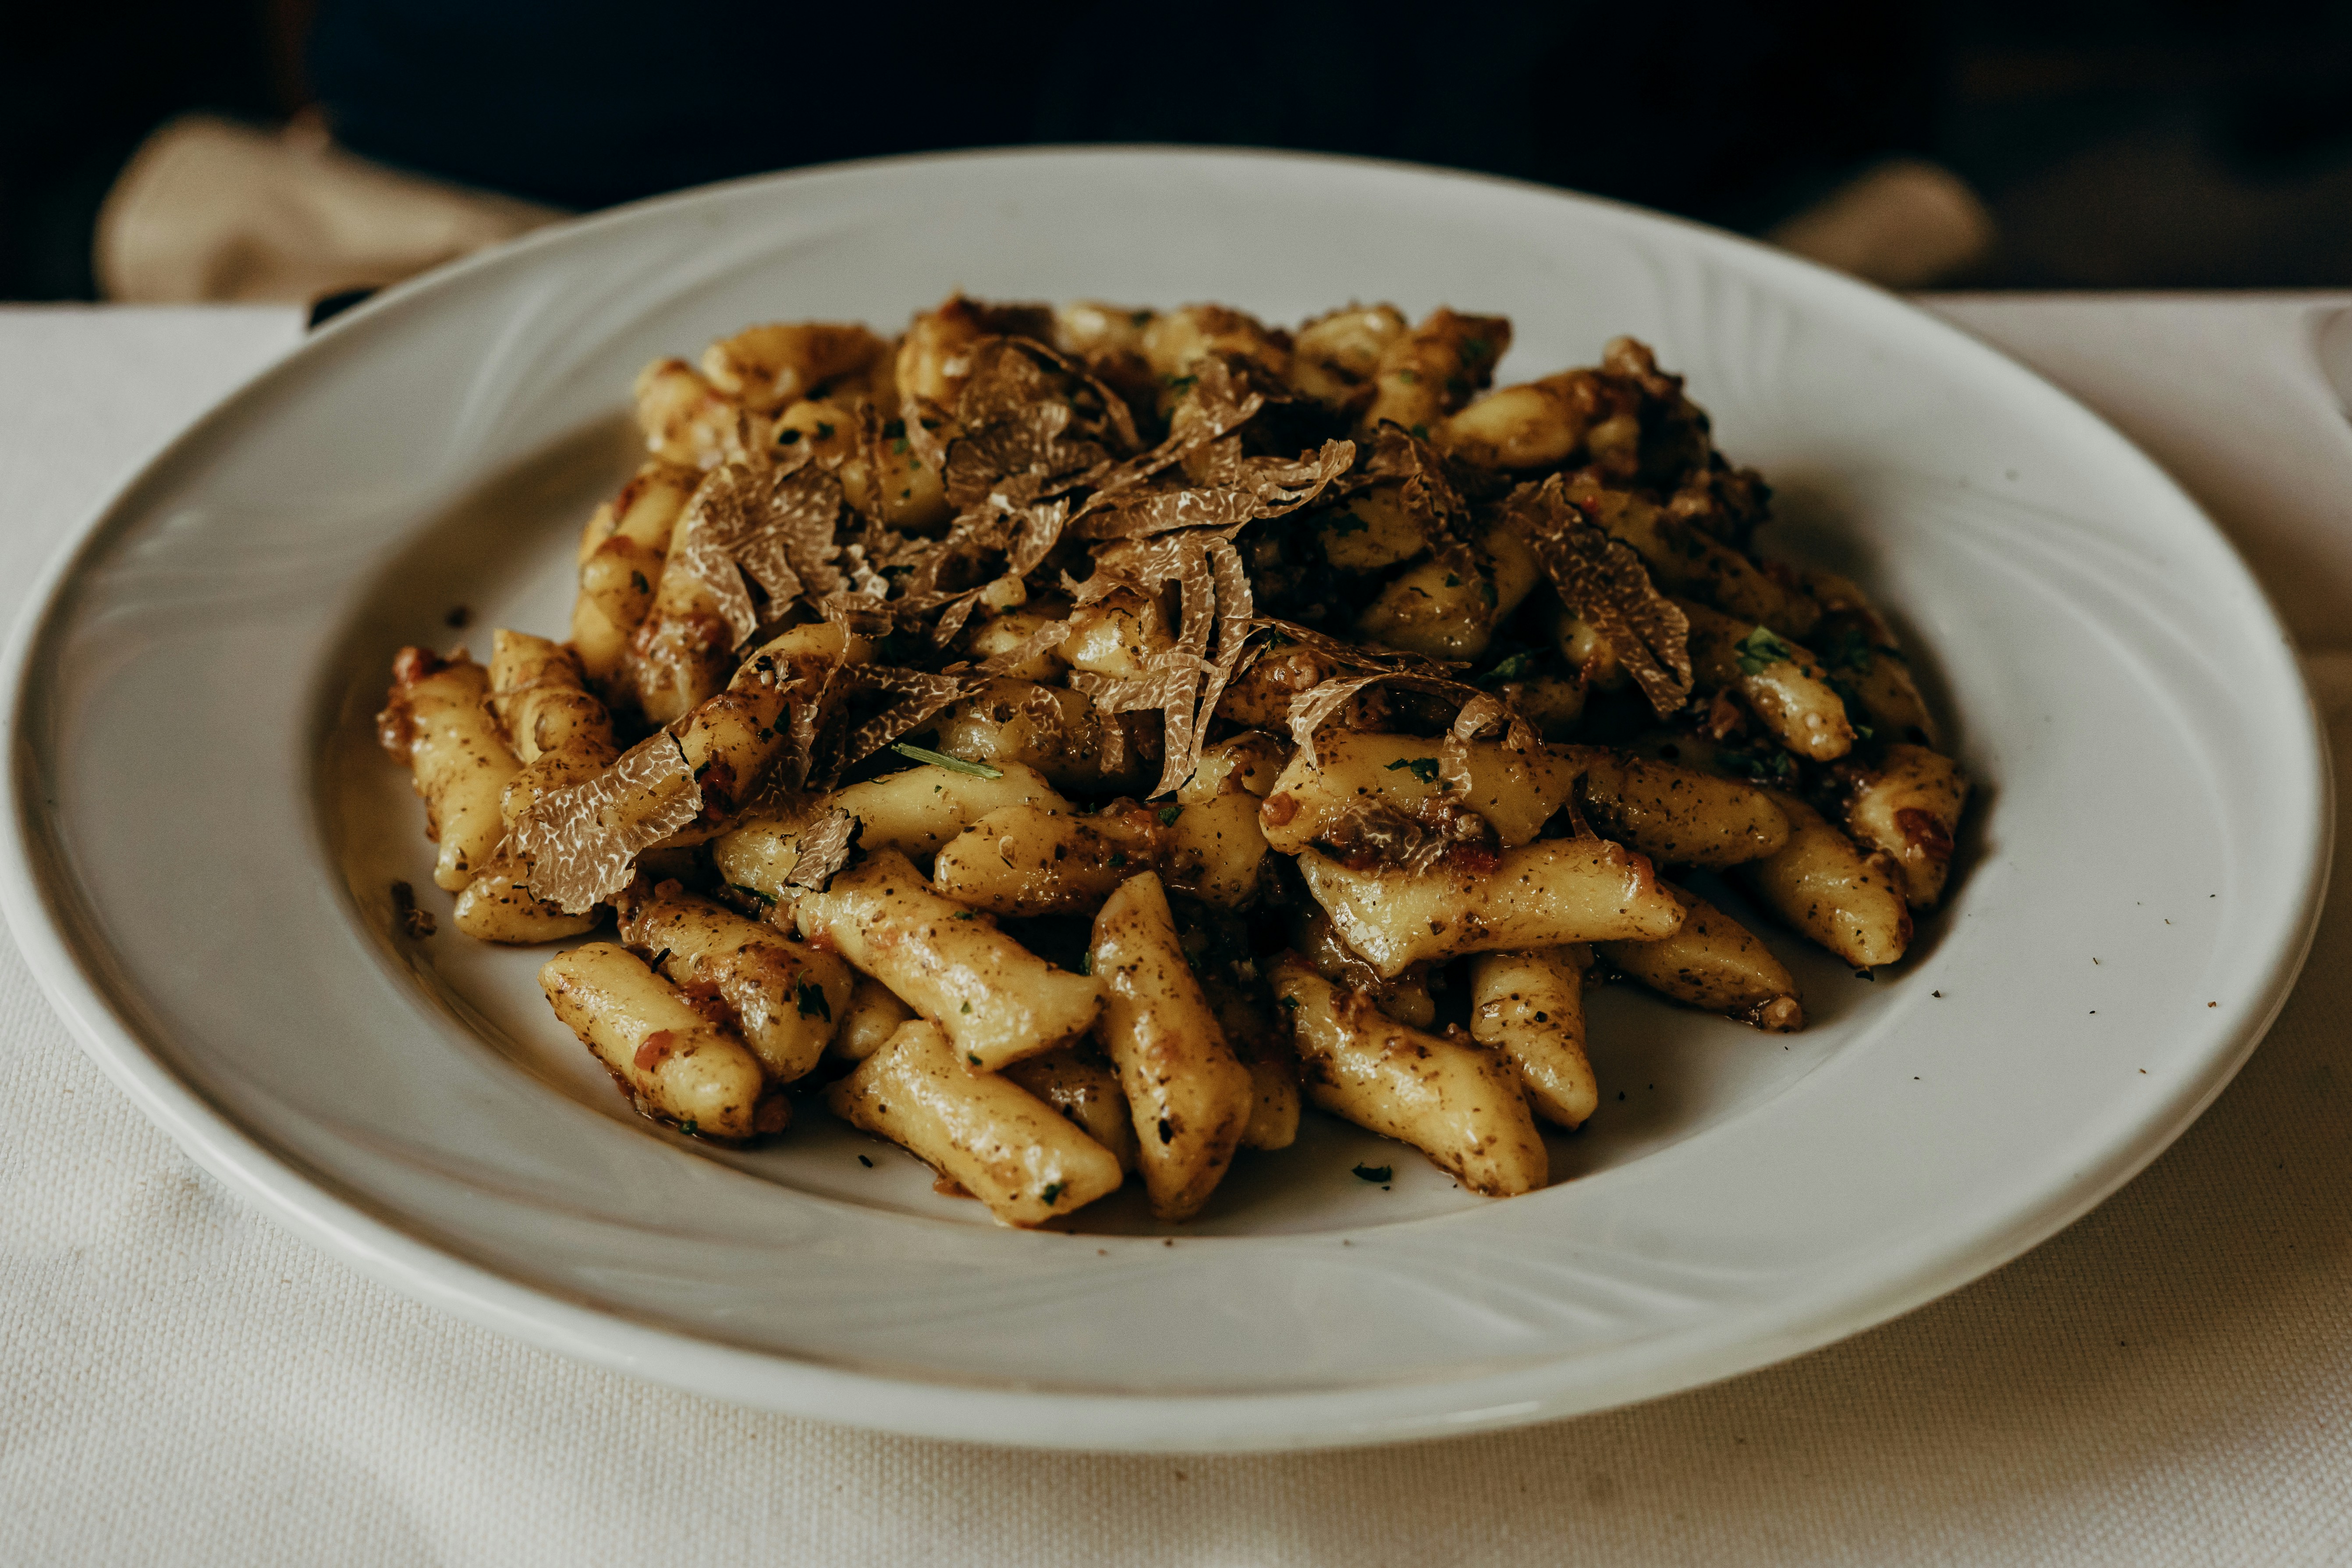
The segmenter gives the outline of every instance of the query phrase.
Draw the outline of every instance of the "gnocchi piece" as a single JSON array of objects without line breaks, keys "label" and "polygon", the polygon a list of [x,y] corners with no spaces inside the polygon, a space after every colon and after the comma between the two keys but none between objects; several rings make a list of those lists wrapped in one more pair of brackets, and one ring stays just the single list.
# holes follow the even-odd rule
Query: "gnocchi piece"
[{"label": "gnocchi piece", "polygon": [[1816,761],[1832,761],[1848,753],[1856,737],[1841,700],[1812,655],[1765,628],[1686,600],[1675,599],[1690,624],[1689,649],[1697,689],[1738,691],[1761,723],[1790,751]]},{"label": "gnocchi piece", "polygon": [[1512,1196],[1543,1186],[1548,1179],[1548,1158],[1516,1069],[1508,1058],[1479,1046],[1412,1029],[1388,1017],[1357,994],[1331,985],[1296,955],[1286,953],[1276,961],[1270,976],[1279,1001],[1291,1016],[1307,1096],[1318,1106],[1378,1133],[1412,1144],[1473,1191],[1487,1196]]},{"label": "gnocchi piece", "polygon": [[1721,868],[1759,858],[1779,850],[1788,840],[1790,829],[1785,815],[1765,793],[1729,779],[1663,762],[1594,748],[1579,752],[1580,805],[1597,828],[1662,864]]},{"label": "gnocchi piece", "polygon": [[679,750],[698,783],[705,804],[704,821],[665,842],[675,845],[698,842],[714,836],[724,820],[752,796],[761,778],[785,745],[786,709],[793,681],[789,661],[764,647],[738,667],[725,689],[697,704],[676,728]]},{"label": "gnocchi piece", "polygon": [[1202,989],[1232,1048],[1251,1074],[1255,1096],[1251,1117],[1240,1139],[1244,1149],[1274,1150],[1289,1146],[1297,1137],[1301,1102],[1297,1058],[1286,1031],[1277,1027],[1251,999],[1234,985],[1213,975],[1202,978]]},{"label": "gnocchi piece", "polygon": [[694,367],[682,360],[671,358],[652,362],[639,374],[634,387],[635,412],[649,452],[663,463],[704,471],[745,453],[744,409],[714,388]]},{"label": "gnocchi piece", "polygon": [[1177,801],[1187,805],[1208,802],[1235,788],[1260,799],[1272,792],[1276,780],[1290,760],[1291,749],[1275,735],[1250,730],[1205,746],[1193,773],[1177,789]]},{"label": "gnocchi piece", "polygon": [[1261,374],[1277,387],[1288,379],[1292,352],[1287,339],[1243,311],[1218,305],[1192,305],[1155,316],[1141,335],[1141,351],[1150,370],[1161,381],[1161,413],[1168,414],[1178,405],[1188,387],[1186,379],[1195,374],[1203,361],[1213,357],[1242,364]]},{"label": "gnocchi piece", "polygon": [[1554,646],[1570,667],[1576,670],[1582,684],[1591,689],[1611,693],[1623,689],[1630,679],[1613,646],[1595,626],[1563,608],[1554,608],[1550,621]]},{"label": "gnocchi piece", "polygon": [[854,975],[854,990],[828,1049],[835,1058],[860,1062],[883,1046],[914,1013],[884,984],[869,975]]},{"label": "gnocchi piece", "polygon": [[1777,853],[1735,868],[1736,877],[1783,921],[1860,971],[1899,961],[1914,931],[1901,865],[1885,851],[1865,851],[1819,814],[1791,795],[1775,790],[1771,794],[1790,823],[1790,838]]},{"label": "gnocchi piece", "polygon": [[1236,910],[1250,904],[1258,896],[1269,847],[1259,821],[1257,798],[1240,786],[1207,801],[1159,808],[1156,816],[1163,825],[1159,863],[1171,889],[1216,908]]},{"label": "gnocchi piece", "polygon": [[580,915],[566,914],[559,906],[532,895],[527,885],[528,864],[511,856],[499,856],[479,868],[456,898],[455,919],[457,929],[471,939],[508,945],[533,945],[583,933],[598,924],[601,913],[593,909]]},{"label": "gnocchi piece", "polygon": [[648,889],[641,882],[616,900],[620,936],[625,944],[687,994],[715,994],[771,1078],[781,1084],[797,1080],[814,1068],[851,1001],[856,976],[837,956],[792,942],[773,927],[744,919],[718,904],[687,892],[674,880]]},{"label": "gnocchi piece", "polygon": [[1854,840],[1891,855],[1903,868],[1908,904],[1915,909],[1931,908],[1938,901],[1953,853],[1954,837],[1968,795],[1968,782],[1953,760],[1922,745],[1898,742],[1886,746],[1875,761],[1854,769],[1844,822]]},{"label": "gnocchi piece", "polygon": [[446,663],[423,648],[404,647],[394,660],[394,680],[378,727],[388,749],[410,764],[415,789],[426,804],[427,836],[439,845],[435,883],[451,892],[462,890],[478,869],[491,862],[506,829],[499,799],[506,785],[521,769],[507,745],[488,708],[488,673],[462,653]]},{"label": "gnocchi piece", "polygon": [[895,362],[895,380],[901,395],[951,411],[976,366],[975,353],[986,338],[1008,333],[1046,341],[1054,334],[1053,312],[1043,306],[982,305],[958,293],[930,311],[916,316],[900,342]]},{"label": "gnocchi piece", "polygon": [[[963,654],[975,663],[1012,654],[1039,631],[1061,619],[1027,609],[1013,609],[969,626],[962,637]],[[1058,683],[1069,667],[1058,647],[1046,647],[1002,670],[1008,679],[1050,684]]]},{"label": "gnocchi piece", "polygon": [[1438,426],[1433,441],[1446,452],[1482,467],[1509,470],[1549,468],[1563,462],[1580,450],[1596,409],[1588,393],[1590,372],[1566,371],[1534,382],[1498,389],[1466,405]]},{"label": "gnocchi piece", "polygon": [[1654,991],[1693,1006],[1735,1017],[1769,1032],[1792,1032],[1803,1027],[1803,1014],[1794,978],[1760,941],[1727,915],[1689,891],[1669,885],[1668,890],[1685,907],[1685,920],[1676,933],[1654,942],[1602,942],[1598,951],[1618,970]]},{"label": "gnocchi piece", "polygon": [[709,1022],[677,991],[622,945],[594,942],[552,958],[540,970],[539,981],[557,1016],[635,1098],[640,1110],[703,1135],[736,1140],[782,1130],[789,1103],[778,1097],[762,1098],[763,1076],[759,1061],[733,1031]]},{"label": "gnocchi piece", "polygon": [[1176,638],[1159,600],[1129,592],[1118,592],[1095,603],[1074,609],[1067,618],[1072,631],[1058,651],[1062,660],[1072,668],[1108,676],[1139,676],[1147,672],[1150,659],[1176,647]]},{"label": "gnocchi piece", "polygon": [[1598,1107],[1598,1085],[1586,1055],[1582,984],[1589,954],[1580,946],[1483,952],[1471,960],[1472,1010],[1470,1030],[1475,1041],[1501,1052],[1516,1068],[1534,1110],[1548,1120],[1571,1129],[1580,1126]]},{"label": "gnocchi piece", "polygon": [[584,672],[573,652],[544,638],[502,629],[494,632],[493,655],[489,668],[490,708],[522,768],[500,792],[503,822],[511,826],[541,792],[578,784],[611,764],[619,755],[609,711],[586,688]]},{"label": "gnocchi piece", "polygon": [[1077,810],[1039,772],[1020,763],[999,763],[1000,776],[991,779],[927,763],[835,792],[824,804],[848,812],[861,821],[860,845],[869,849],[887,846],[917,859],[936,854],[946,843],[993,811],[1017,806],[1030,806],[1067,816]]},{"label": "gnocchi piece", "polygon": [[[1444,790],[1441,742],[1412,736],[1342,731],[1320,737],[1315,762],[1299,752],[1276,778],[1258,815],[1266,839],[1274,848],[1293,854],[1346,833],[1349,816],[1366,803],[1382,805],[1412,817]],[[1470,789],[1461,802],[1490,823],[1501,846],[1509,849],[1530,842],[1570,799],[1581,763],[1546,747],[1525,751],[1499,742],[1475,742],[1468,747]]]},{"label": "gnocchi piece", "polygon": [[1329,914],[1342,939],[1384,976],[1395,976],[1412,963],[1476,952],[1670,935],[1683,921],[1682,909],[1657,882],[1648,859],[1605,840],[1541,840],[1504,853],[1488,872],[1445,865],[1422,874],[1385,869],[1355,870],[1310,849],[1297,858],[1310,891]]},{"label": "gnocchi piece", "polygon": [[572,625],[572,645],[586,677],[602,688],[609,687],[619,671],[628,640],[651,606],[655,585],[660,579],[677,521],[701,477],[699,471],[656,459],[643,465],[609,506],[599,512],[606,525],[598,531],[593,548],[583,552]]},{"label": "gnocchi piece", "polygon": [[1366,307],[1352,304],[1307,321],[1295,333],[1288,376],[1292,388],[1335,410],[1350,413],[1370,398],[1372,380],[1386,348],[1408,330],[1404,317],[1391,305]]},{"label": "gnocchi piece", "polygon": [[1432,965],[1426,963],[1412,964],[1394,977],[1386,977],[1345,943],[1327,910],[1310,899],[1291,906],[1289,927],[1290,947],[1327,980],[1366,995],[1391,1017],[1414,1027],[1427,1028],[1433,1023],[1437,1007],[1428,982]]},{"label": "gnocchi piece", "polygon": [[1357,618],[1357,633],[1369,640],[1434,658],[1474,661],[1486,651],[1500,623],[1512,615],[1542,578],[1542,569],[1530,546],[1514,531],[1497,526],[1479,537],[1475,563],[1462,558],[1458,552],[1443,552],[1393,578]]},{"label": "gnocchi piece", "polygon": [[1005,768],[1016,763],[1042,773],[1055,787],[1100,794],[1139,790],[1150,781],[1146,763],[1121,723],[1107,721],[1083,693],[1068,689],[998,678],[989,681],[945,710],[937,723],[935,749],[961,759]]},{"label": "gnocchi piece", "polygon": [[1256,1104],[1255,1082],[1233,1052],[1185,956],[1158,876],[1147,871],[1129,879],[1103,905],[1093,924],[1092,970],[1104,990],[1098,1037],[1118,1073],[1140,1147],[1142,1171],[1155,1216],[1168,1220],[1189,1219],[1205,1205],[1230,1163]]},{"label": "gnocchi piece", "polygon": [[1906,740],[1940,750],[1939,728],[1923,700],[1899,642],[1887,623],[1861,588],[1844,576],[1823,571],[1809,570],[1799,574],[1806,589],[1822,609],[1823,618],[1814,636],[1829,675],[1882,739]]},{"label": "gnocchi piece", "polygon": [[1125,1173],[1135,1173],[1139,1168],[1139,1150],[1131,1115],[1115,1068],[1090,1054],[1066,1048],[1015,1063],[1003,1075],[1047,1105],[1114,1155]]},{"label": "gnocchi piece", "polygon": [[940,1024],[962,1061],[974,1069],[992,1073],[1024,1058],[1043,1054],[1086,1032],[1103,1005],[1098,981],[1053,968],[997,930],[988,916],[945,900],[931,889],[903,854],[887,848],[834,877],[828,889],[802,893],[793,914],[802,938],[835,952],[859,971],[880,980],[920,1016]]},{"label": "gnocchi piece", "polygon": [[1156,815],[1142,807],[1112,808],[1086,817],[1059,814],[1031,805],[1013,805],[988,814],[939,851],[932,880],[943,895],[969,906],[1012,918],[1091,912],[1135,871],[1153,865],[1159,858]]},{"label": "gnocchi piece", "polygon": [[949,1037],[935,1025],[918,1019],[903,1024],[888,1041],[827,1091],[827,1107],[851,1124],[900,1145],[981,1200],[998,1222],[1010,1226],[1034,1226],[1074,1211],[1118,1188],[1124,1177],[1117,1158],[1037,1098],[1004,1076],[968,1074]]},{"label": "gnocchi piece", "polygon": [[[1280,731],[1286,729],[1292,700],[1340,671],[1337,662],[1326,655],[1304,647],[1278,647],[1257,659],[1229,684],[1221,697],[1215,715],[1243,728]],[[1377,687],[1359,693],[1332,721],[1341,728],[1370,731],[1381,728],[1388,713],[1384,696]]]},{"label": "gnocchi piece", "polygon": [[815,395],[826,384],[860,373],[890,351],[887,343],[863,325],[808,321],[757,325],[710,344],[702,357],[702,376],[718,393],[757,413],[771,414],[796,401]]},{"label": "gnocchi piece", "polygon": [[1432,542],[1422,522],[1402,500],[1402,481],[1389,481],[1359,489],[1318,516],[1318,533],[1329,565],[1343,572],[1370,572],[1400,564],[1426,551]]},{"label": "gnocchi piece", "polygon": [[1505,681],[1492,689],[1528,720],[1547,741],[1559,741],[1573,733],[1583,713],[1587,693],[1583,680],[1542,673],[1530,679]]},{"label": "gnocchi piece", "polygon": [[1397,425],[1425,439],[1454,412],[1490,382],[1494,369],[1511,342],[1511,325],[1507,318],[1466,316],[1441,307],[1407,332],[1391,339],[1382,350],[1374,374],[1376,393],[1364,416],[1363,426],[1370,431],[1384,422]]}]

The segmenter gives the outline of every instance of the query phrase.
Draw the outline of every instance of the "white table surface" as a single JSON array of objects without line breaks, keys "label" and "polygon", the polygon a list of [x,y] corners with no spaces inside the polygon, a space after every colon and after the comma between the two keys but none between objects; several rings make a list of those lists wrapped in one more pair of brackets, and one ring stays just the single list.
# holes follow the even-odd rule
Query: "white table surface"
[{"label": "white table surface", "polygon": [[[1367,1451],[1221,1459],[1037,1455],[867,1435],[732,1408],[570,1363],[440,1316],[331,1263],[237,1205],[145,1121],[80,1055],[12,950],[0,945],[0,1563],[2320,1563],[2352,1558],[2352,881],[2340,868],[2314,958],[2280,1022],[2233,1086],[2173,1149],[2094,1215],[2003,1270],[1889,1325],[1782,1366],[1637,1408],[1504,1434]],[[1940,299],[1935,307],[2084,396],[2178,475],[2244,547],[2301,637],[2344,773],[2352,759],[2352,432],[2326,372],[2352,389],[2352,295]],[[37,565],[160,440],[299,337],[298,316],[278,309],[0,310],[0,610],[14,612]]]}]

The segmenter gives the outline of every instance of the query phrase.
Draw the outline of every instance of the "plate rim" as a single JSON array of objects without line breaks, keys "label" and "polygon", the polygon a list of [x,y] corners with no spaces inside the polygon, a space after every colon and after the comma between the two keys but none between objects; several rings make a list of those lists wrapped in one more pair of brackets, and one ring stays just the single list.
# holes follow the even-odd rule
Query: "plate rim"
[{"label": "plate rim", "polygon": [[[396,284],[318,330],[208,407],[131,472],[58,542],[23,604],[0,659],[5,707],[7,831],[0,853],[0,907],[42,991],[90,1059],[196,1163],[274,1221],[374,1280],[469,1322],[561,1354],[740,1405],[925,1436],[1094,1451],[1238,1451],[1329,1447],[1471,1432],[1617,1407],[1771,1365],[1885,1322],[1995,1270],[2091,1211],[2168,1148],[2233,1079],[2284,1005],[2313,942],[2331,875],[2336,821],[2332,749],[2285,625],[2236,545],[2171,474],[2086,404],[1999,349],[1901,297],[1738,235],[1614,201],[1507,178],[1391,161],[1281,151],[1139,145],[982,149],[859,160],[751,176],[660,195],[552,225]],[[2300,697],[2301,725],[2282,737],[2306,752],[2310,809],[2294,835],[2305,868],[2271,960],[2208,1032],[2220,1045],[2204,1074],[2137,1120],[2074,1179],[1937,1257],[1906,1262],[1858,1291],[1843,1275],[1710,1334],[1710,1321],[1601,1356],[1557,1357],[1500,1373],[1328,1391],[1192,1394],[1076,1393],[888,1375],[711,1341],[509,1278],[384,1218],[336,1181],[264,1144],[143,1044],[67,932],[68,916],[46,888],[24,717],[37,654],[74,577],[142,489],[272,381],[334,347],[357,327],[476,271],[592,232],[745,192],[891,169],[978,161],[1045,163],[1066,159],[1341,165],[1452,183],[1486,184],[1691,234],[1778,270],[1853,292],[2005,375],[2022,378],[2168,492],[2221,546],[2279,643],[2284,672]],[[1592,1376],[1594,1362],[1633,1363]]]}]

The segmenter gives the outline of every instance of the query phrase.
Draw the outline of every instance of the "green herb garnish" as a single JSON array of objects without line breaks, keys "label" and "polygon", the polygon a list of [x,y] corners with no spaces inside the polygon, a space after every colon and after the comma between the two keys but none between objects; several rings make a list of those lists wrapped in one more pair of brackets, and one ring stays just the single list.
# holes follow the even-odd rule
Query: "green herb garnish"
[{"label": "green herb garnish", "polygon": [[1788,644],[1768,628],[1759,626],[1734,647],[1739,668],[1748,675],[1758,675],[1773,663],[1795,662],[1796,653]]},{"label": "green herb garnish", "polygon": [[1160,808],[1158,813],[1158,819],[1162,826],[1171,826],[1177,821],[1182,811],[1181,805],[1171,805]]},{"label": "green herb garnish", "polygon": [[802,1016],[816,1016],[829,1023],[832,1019],[829,1005],[822,986],[813,982],[803,981],[798,984],[795,994],[799,1012]]},{"label": "green herb garnish", "polygon": [[1535,673],[1540,657],[1533,651],[1522,651],[1501,659],[1489,670],[1475,679],[1479,686],[1490,689],[1503,684],[1526,679]]},{"label": "green herb garnish", "polygon": [[1359,1164],[1353,1167],[1352,1174],[1369,1183],[1386,1184],[1392,1180],[1393,1169],[1391,1165],[1372,1166]]},{"label": "green herb garnish", "polygon": [[1066,1183],[1057,1181],[1048,1184],[1041,1190],[1040,1196],[1042,1201],[1049,1206],[1055,1204],[1066,1189]]},{"label": "green herb garnish", "polygon": [[974,763],[906,742],[898,742],[891,747],[894,752],[918,763],[938,766],[983,779],[994,780],[1003,777],[1003,770],[987,763]]},{"label": "green herb garnish", "polygon": [[1434,756],[1411,759],[1402,759],[1388,764],[1385,771],[1408,770],[1424,784],[1435,785],[1440,778],[1440,763]]}]

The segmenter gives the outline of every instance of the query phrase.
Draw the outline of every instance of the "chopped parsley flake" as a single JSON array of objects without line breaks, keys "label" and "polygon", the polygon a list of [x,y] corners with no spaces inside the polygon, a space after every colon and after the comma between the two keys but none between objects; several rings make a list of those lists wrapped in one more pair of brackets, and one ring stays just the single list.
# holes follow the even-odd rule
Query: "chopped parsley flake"
[{"label": "chopped parsley flake", "polygon": [[[972,1011],[971,1004],[967,1000],[961,1005],[961,1014],[969,1016]],[[974,1062],[979,1059],[975,1056]]]},{"label": "chopped parsley flake", "polygon": [[1040,1196],[1042,1201],[1049,1206],[1056,1203],[1066,1189],[1066,1183],[1057,1181],[1048,1184],[1041,1190]]},{"label": "chopped parsley flake", "polygon": [[1788,644],[1768,628],[1759,626],[1734,647],[1739,668],[1748,675],[1759,675],[1772,663],[1795,662],[1795,652]]},{"label": "chopped parsley flake", "polygon": [[803,1017],[814,1016],[830,1023],[832,1019],[829,1005],[822,986],[811,981],[802,981],[797,985],[795,994],[799,1013]]},{"label": "chopped parsley flake", "polygon": [[1171,826],[1177,821],[1182,811],[1181,805],[1170,805],[1160,809],[1157,815],[1160,822],[1162,826]]},{"label": "chopped parsley flake", "polygon": [[1385,771],[1408,770],[1423,784],[1433,785],[1438,784],[1440,773],[1440,763],[1434,756],[1400,760],[1388,764]]},{"label": "chopped parsley flake", "polygon": [[1386,1165],[1375,1166],[1359,1164],[1353,1167],[1352,1174],[1369,1183],[1384,1184],[1392,1181],[1393,1168]]},{"label": "chopped parsley flake", "polygon": [[1502,684],[1524,679],[1534,674],[1540,657],[1532,651],[1521,651],[1501,659],[1489,670],[1475,679],[1478,685],[1490,689]]},{"label": "chopped parsley flake", "polygon": [[913,761],[989,780],[1001,779],[1003,771],[990,764],[971,762],[931,750],[904,742],[893,744],[892,750]]},{"label": "chopped parsley flake", "polygon": [[1094,955],[1090,949],[1080,952],[1078,971],[1082,975],[1091,976],[1094,971]]},{"label": "chopped parsley flake", "polygon": [[777,900],[775,896],[768,894],[758,889],[739,884],[729,884],[736,890],[768,904],[774,904]]},{"label": "chopped parsley flake", "polygon": [[831,423],[820,422],[815,428],[816,438],[821,441],[830,440],[835,433],[835,427]]}]

